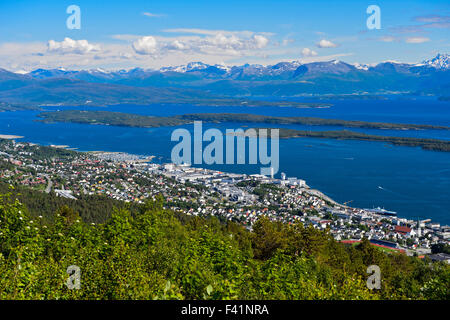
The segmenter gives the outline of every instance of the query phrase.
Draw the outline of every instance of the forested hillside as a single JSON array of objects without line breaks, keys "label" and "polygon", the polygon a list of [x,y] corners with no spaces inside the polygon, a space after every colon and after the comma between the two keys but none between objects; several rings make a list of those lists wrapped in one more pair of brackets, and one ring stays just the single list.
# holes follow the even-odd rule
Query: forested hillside
[{"label": "forested hillside", "polygon": [[[17,199],[30,204],[39,203],[30,200],[31,194],[26,195],[13,191],[4,191],[0,203],[0,299],[449,299],[450,266],[399,254],[387,254],[374,247],[366,240],[356,247],[348,247],[335,241],[328,233],[301,224],[291,225],[271,222],[261,218],[250,231],[235,223],[221,223],[217,219],[192,217],[165,210],[162,198],[135,207],[103,205],[104,219],[94,218],[105,223],[88,222],[92,218],[84,213],[82,218],[77,211],[82,209],[82,205],[74,206],[75,210],[63,203],[55,211],[51,219],[30,214],[30,210]],[[382,290],[368,290],[366,284],[366,268],[374,263],[381,268]],[[67,267],[77,265],[81,271],[81,289],[67,289]],[[83,199],[100,214],[98,199]]]}]

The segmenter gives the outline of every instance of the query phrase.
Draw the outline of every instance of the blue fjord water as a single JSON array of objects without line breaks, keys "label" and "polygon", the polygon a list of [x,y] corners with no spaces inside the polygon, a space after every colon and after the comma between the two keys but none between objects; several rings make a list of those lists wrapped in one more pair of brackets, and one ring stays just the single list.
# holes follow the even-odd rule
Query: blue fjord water
[{"label": "blue fjord water", "polygon": [[[341,202],[353,200],[351,206],[362,207],[380,206],[398,212],[399,216],[410,218],[430,218],[444,224],[450,224],[450,153],[423,150],[419,148],[393,146],[378,142],[373,142],[304,138],[280,140],[280,171],[306,180],[309,185],[322,191],[337,201]],[[308,116],[352,120],[443,125],[450,126],[450,103],[424,98],[413,100],[394,99],[389,100],[343,101],[323,101],[334,105],[330,108],[316,109],[302,109],[290,107],[203,107],[187,105],[169,105],[90,107],[45,107],[46,110],[74,109],[115,111],[158,116],[190,113],[211,112],[249,113],[282,116]],[[137,128],[61,123],[47,124],[36,122],[38,111],[0,112],[0,134],[11,134],[25,136],[22,140],[42,144],[68,145],[83,151],[101,150],[106,151],[119,151],[137,154],[158,156],[155,161],[169,162],[172,148],[176,143],[169,140],[174,127],[148,128]],[[398,131],[366,129],[350,129],[371,134],[435,138],[450,140],[450,131],[440,130]],[[248,174],[259,173],[260,165],[201,165],[208,168]],[[220,124],[203,124],[203,130],[214,127],[223,131],[227,128],[267,127],[267,124],[224,123]],[[283,127],[306,130],[338,130],[343,128],[292,125]],[[182,126],[192,131],[192,125]]]}]

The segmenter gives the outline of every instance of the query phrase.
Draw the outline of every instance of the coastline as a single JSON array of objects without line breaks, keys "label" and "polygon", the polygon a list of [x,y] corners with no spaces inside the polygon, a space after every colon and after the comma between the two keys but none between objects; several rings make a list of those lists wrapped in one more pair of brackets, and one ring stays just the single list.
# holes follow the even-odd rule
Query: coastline
[{"label": "coastline", "polygon": [[[47,145],[47,147],[70,150],[75,152],[82,153],[91,154],[101,159],[127,163],[134,162],[144,164],[144,163],[155,164],[152,160],[159,157],[155,155],[150,155],[136,154],[118,151],[103,151],[99,150],[91,151],[86,151],[78,150],[78,148],[67,145]],[[346,209],[353,210],[364,210],[366,209],[348,206],[333,199],[326,195],[324,192],[307,185],[305,189],[309,194],[320,197],[336,206]],[[0,135],[0,139],[12,140],[22,138],[24,136]],[[405,222],[413,222],[413,219],[402,216],[395,216]],[[34,145],[44,145],[31,142],[22,141]],[[201,168],[207,171],[218,171],[213,169]],[[230,174],[234,174],[236,173],[223,171],[223,173]],[[251,173],[246,173],[245,175],[251,176]],[[272,179],[271,184],[274,181],[280,179]],[[423,217],[423,219],[431,219],[433,218]],[[2,138],[2,136],[6,136],[9,138]]]},{"label": "coastline", "polygon": [[14,135],[12,135],[0,134],[0,139],[12,140],[16,139],[20,139],[24,138],[24,136]]}]

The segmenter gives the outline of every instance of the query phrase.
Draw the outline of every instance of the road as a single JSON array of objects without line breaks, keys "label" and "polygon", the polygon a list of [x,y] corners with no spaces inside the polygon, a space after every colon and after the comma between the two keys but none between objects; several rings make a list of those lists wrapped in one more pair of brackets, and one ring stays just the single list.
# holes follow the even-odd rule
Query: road
[{"label": "road", "polygon": [[49,176],[48,175],[44,175],[48,182],[47,186],[45,190],[46,193],[50,193],[51,189],[53,184]]}]

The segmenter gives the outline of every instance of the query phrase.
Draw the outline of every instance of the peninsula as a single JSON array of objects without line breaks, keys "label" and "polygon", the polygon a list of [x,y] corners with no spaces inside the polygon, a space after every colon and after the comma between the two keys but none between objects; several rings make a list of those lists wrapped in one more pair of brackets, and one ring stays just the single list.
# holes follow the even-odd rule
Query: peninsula
[{"label": "peninsula", "polygon": [[225,113],[200,113],[179,115],[163,117],[147,116],[135,114],[116,112],[102,111],[64,110],[60,111],[43,112],[38,115],[43,120],[38,120],[46,123],[57,122],[67,122],[87,124],[94,124],[135,127],[151,127],[174,126],[191,123],[194,121],[200,121],[218,123],[228,122],[249,123],[256,123],[292,125],[333,126],[356,128],[383,129],[398,130],[450,130],[450,127],[433,125],[417,124],[405,124],[374,122],[348,120],[330,119],[311,117],[286,117],[270,116],[251,114]]},{"label": "peninsula", "polygon": [[[406,137],[371,135],[363,133],[346,130],[320,131],[312,131],[289,129],[280,128],[279,131],[279,137],[283,139],[304,137],[317,138],[343,140],[350,140],[373,141],[383,142],[398,146],[419,147],[425,150],[439,151],[446,152],[450,152],[450,141],[437,139]],[[259,132],[262,129],[268,130],[274,128],[258,128],[254,130]],[[238,132],[232,135],[242,135]],[[264,131],[265,133],[269,131]]]}]

